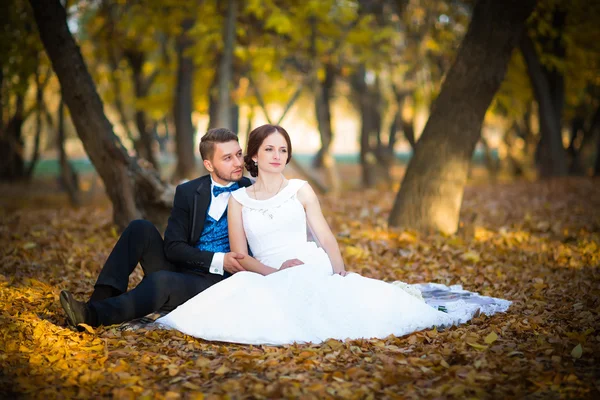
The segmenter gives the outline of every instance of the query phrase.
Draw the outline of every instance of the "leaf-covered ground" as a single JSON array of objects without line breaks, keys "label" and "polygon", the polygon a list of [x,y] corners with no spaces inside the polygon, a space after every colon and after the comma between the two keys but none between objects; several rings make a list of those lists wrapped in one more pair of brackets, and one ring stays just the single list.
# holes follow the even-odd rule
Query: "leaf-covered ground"
[{"label": "leaf-covered ground", "polygon": [[[58,299],[60,289],[70,289],[81,299],[89,295],[97,275],[117,236],[110,222],[110,208],[104,200],[76,210],[63,205],[59,199],[37,193],[35,199],[15,199],[9,187],[2,187],[0,218],[0,397],[47,398],[84,397],[149,398],[382,398],[600,398],[600,180],[572,179],[541,183],[526,182],[469,186],[465,194],[461,230],[457,236],[423,235],[385,229],[385,222],[395,195],[391,192],[361,191],[323,199],[324,209],[339,238],[348,269],[371,277],[415,283],[428,281],[463,285],[466,289],[515,301],[508,314],[477,317],[468,324],[442,331],[431,330],[383,340],[331,341],[320,345],[250,346],[206,342],[173,331],[153,330],[123,332],[113,326],[82,333],[67,328]],[[131,280],[133,286],[141,277],[138,272]]]}]

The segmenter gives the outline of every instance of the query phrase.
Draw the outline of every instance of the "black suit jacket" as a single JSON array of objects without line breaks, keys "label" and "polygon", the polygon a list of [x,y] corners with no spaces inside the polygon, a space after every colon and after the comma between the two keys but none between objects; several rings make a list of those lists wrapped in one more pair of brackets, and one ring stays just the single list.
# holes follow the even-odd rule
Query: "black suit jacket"
[{"label": "black suit jacket", "polygon": [[[211,198],[211,181],[210,176],[206,175],[177,186],[172,209],[164,236],[164,249],[166,257],[180,269],[187,272],[208,273],[214,253],[207,251],[202,251],[195,247],[202,232]],[[251,185],[251,181],[244,176],[239,183],[240,187],[246,187]]]}]

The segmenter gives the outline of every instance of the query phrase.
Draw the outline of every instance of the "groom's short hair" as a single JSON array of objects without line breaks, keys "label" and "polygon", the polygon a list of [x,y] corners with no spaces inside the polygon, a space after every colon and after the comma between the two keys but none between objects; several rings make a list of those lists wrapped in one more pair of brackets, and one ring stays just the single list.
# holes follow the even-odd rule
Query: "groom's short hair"
[{"label": "groom's short hair", "polygon": [[207,131],[207,132],[201,139],[199,147],[200,153],[203,160],[212,160],[213,154],[214,156],[215,143],[223,143],[231,141],[239,141],[238,136],[234,132],[229,129],[225,128],[214,128]]}]

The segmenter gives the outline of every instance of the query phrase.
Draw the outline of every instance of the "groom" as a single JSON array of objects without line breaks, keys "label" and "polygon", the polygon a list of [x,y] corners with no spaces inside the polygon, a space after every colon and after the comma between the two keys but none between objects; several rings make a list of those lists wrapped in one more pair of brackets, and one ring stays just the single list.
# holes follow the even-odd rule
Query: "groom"
[{"label": "groom", "polygon": [[[201,139],[200,150],[204,165],[209,172],[207,175],[179,185],[176,189],[173,206],[163,240],[155,226],[146,220],[135,220],[124,230],[103,267],[97,280],[93,294],[87,303],[78,301],[67,290],[60,293],[60,302],[72,327],[84,322],[90,326],[111,325],[142,317],[158,310],[171,310],[233,273],[244,270],[238,261],[245,256],[230,251],[227,226],[227,207],[230,191],[252,184],[248,178],[243,177],[243,158],[237,135],[228,129],[216,128],[208,131]],[[144,278],[136,288],[127,292],[128,280],[139,261],[144,272]]]}]

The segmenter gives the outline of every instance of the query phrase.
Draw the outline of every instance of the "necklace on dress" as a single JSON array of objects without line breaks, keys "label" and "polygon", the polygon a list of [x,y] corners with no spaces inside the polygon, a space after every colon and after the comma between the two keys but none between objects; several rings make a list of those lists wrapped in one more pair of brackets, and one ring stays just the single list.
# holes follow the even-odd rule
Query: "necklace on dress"
[{"label": "necklace on dress", "polygon": [[[285,180],[285,179],[283,176],[279,187],[276,193],[272,195],[269,199],[275,196],[279,193]],[[259,200],[256,194],[256,185],[253,185],[253,189],[255,198],[257,200]],[[267,200],[269,200],[268,199],[264,199]]]}]

